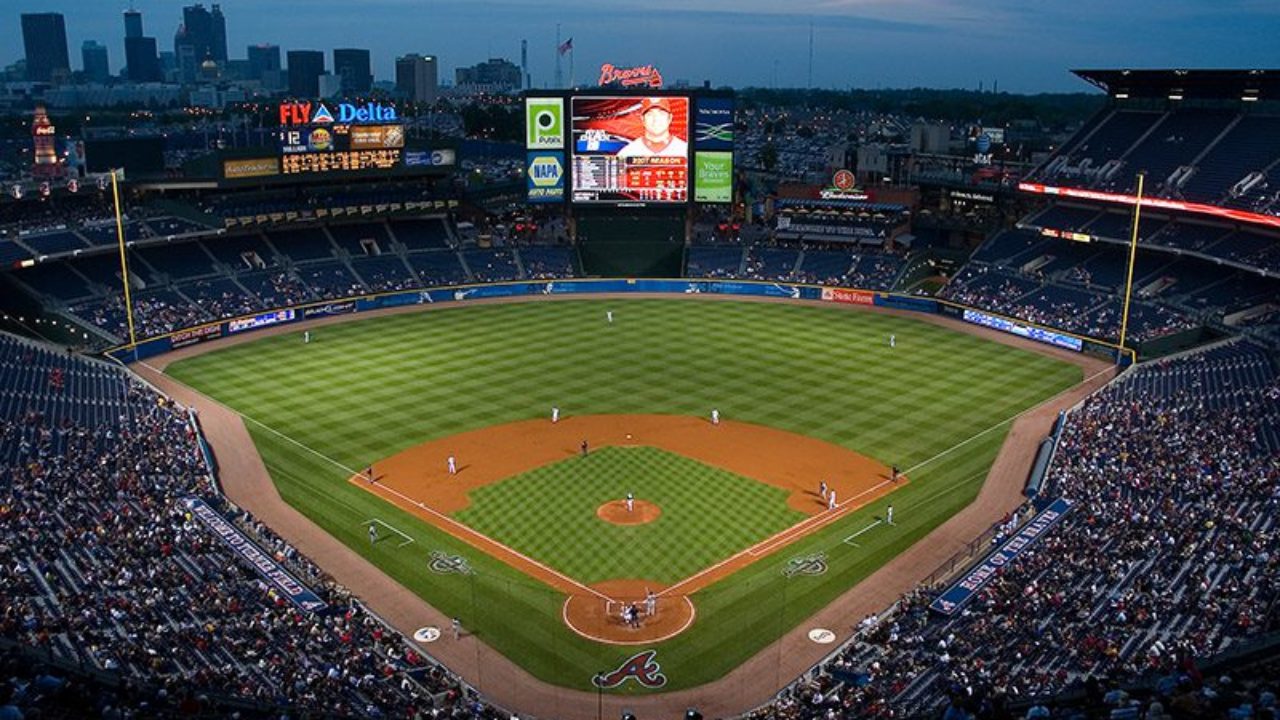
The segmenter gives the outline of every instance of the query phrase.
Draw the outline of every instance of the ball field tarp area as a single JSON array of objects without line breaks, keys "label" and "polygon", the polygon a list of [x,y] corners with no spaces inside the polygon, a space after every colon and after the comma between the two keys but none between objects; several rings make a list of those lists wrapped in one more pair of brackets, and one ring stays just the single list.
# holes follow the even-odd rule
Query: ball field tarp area
[{"label": "ball field tarp area", "polygon": [[[1080,366],[915,319],[880,313],[787,304],[646,299],[608,299],[478,305],[355,320],[314,329],[306,344],[300,331],[283,332],[176,361],[165,372],[241,413],[282,498],[399,583],[541,680],[577,690],[593,690],[592,677],[650,649],[661,682],[619,682],[610,693],[649,693],[693,687],[722,677],[962,509],[977,495],[1014,416],[1081,381]],[[566,620],[575,595],[617,625],[608,608],[620,582],[660,592],[690,577],[687,618],[649,644],[603,642]],[[697,454],[698,433],[717,431],[777,433],[732,453]],[[645,503],[646,521],[623,525],[607,520],[628,491]],[[468,442],[502,428],[528,428],[527,450],[511,453],[520,441]],[[833,512],[816,492],[824,479],[841,494]],[[683,592],[658,597],[658,617],[684,603]],[[836,465],[842,454],[865,461],[823,472],[812,458]],[[577,436],[593,432],[601,438],[583,459]],[[753,472],[752,453],[771,456],[773,470]],[[680,425],[655,441],[662,415]],[[610,430],[578,431],[607,415]],[[896,484],[883,477],[892,464],[905,474]],[[713,407],[725,418],[721,427],[709,423]],[[458,474],[448,473],[446,457],[457,456]],[[551,407],[560,407],[561,423],[550,423]],[[627,432],[630,415],[643,432]],[[479,537],[502,546],[491,553]],[[892,503],[895,524],[883,522]],[[363,478],[372,463],[376,483]]]}]

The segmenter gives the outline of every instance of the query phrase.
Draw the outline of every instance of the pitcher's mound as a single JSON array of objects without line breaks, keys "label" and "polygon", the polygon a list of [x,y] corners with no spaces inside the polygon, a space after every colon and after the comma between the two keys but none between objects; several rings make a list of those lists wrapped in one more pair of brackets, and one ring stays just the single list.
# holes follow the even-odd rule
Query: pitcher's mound
[{"label": "pitcher's mound", "polygon": [[607,522],[619,525],[640,525],[654,521],[660,516],[661,510],[659,506],[641,499],[634,499],[633,504],[633,509],[628,511],[625,500],[617,500],[608,502],[598,507],[596,513],[598,517]]}]

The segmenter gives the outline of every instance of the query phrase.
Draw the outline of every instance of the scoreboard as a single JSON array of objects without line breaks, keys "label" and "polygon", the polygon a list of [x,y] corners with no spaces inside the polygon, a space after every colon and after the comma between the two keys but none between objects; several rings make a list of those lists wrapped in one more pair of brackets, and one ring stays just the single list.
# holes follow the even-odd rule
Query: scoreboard
[{"label": "scoreboard", "polygon": [[391,170],[402,166],[404,162],[405,131],[394,106],[372,102],[362,105],[346,103],[334,104],[332,109],[323,102],[291,102],[280,104],[280,173],[286,175],[374,170]]}]

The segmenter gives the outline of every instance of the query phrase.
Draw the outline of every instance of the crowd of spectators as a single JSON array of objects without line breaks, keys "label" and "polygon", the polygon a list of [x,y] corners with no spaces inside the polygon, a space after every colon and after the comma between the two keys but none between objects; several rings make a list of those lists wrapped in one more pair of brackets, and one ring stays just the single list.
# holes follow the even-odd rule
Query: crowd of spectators
[{"label": "crowd of spectators", "polygon": [[[859,637],[816,674],[795,685],[754,718],[884,717],[933,712],[947,718],[1000,717],[1010,704],[1052,697],[1070,689],[1119,688],[1150,674],[1168,677],[1157,700],[1167,708],[1212,706],[1223,690],[1207,690],[1191,670],[1202,661],[1280,627],[1280,383],[1270,357],[1256,347],[1240,344],[1141,368],[1094,395],[1067,416],[1045,491],[1075,503],[1063,522],[999,574],[958,615],[940,616],[927,609],[940,588],[922,587],[903,597],[883,618],[863,621]],[[1251,701],[1275,711],[1275,683],[1251,690],[1250,698],[1233,697],[1223,709]],[[1116,691],[1097,703],[1129,709],[1128,697]]]},{"label": "crowd of spectators", "polygon": [[[103,369],[82,360],[0,335],[1,396],[6,413],[0,419],[0,638],[18,643],[28,654],[129,682],[125,691],[104,687],[87,693],[94,702],[123,703],[111,717],[151,716],[138,703],[208,707],[223,700],[365,717],[500,717],[446,671],[423,656],[264,526],[225,501],[212,482],[186,411],[118,370],[111,370],[109,382],[79,383],[73,378]],[[200,497],[249,532],[266,549],[294,569],[329,606],[324,612],[306,611],[288,602],[192,515],[184,500]],[[9,675],[1,701],[17,706],[62,692],[66,680],[56,673],[34,676]],[[50,410],[84,403],[112,407],[107,421],[86,424],[79,413]],[[29,392],[48,374],[47,395],[75,394],[71,405],[43,403]]]}]

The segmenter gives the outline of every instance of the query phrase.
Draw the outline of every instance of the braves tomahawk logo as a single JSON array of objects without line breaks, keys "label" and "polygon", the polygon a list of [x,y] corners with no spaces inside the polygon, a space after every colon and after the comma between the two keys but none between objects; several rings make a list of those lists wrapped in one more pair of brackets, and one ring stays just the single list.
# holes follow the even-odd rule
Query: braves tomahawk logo
[{"label": "braves tomahawk logo", "polygon": [[623,662],[621,666],[611,672],[598,674],[592,679],[593,685],[605,689],[616,688],[629,679],[635,680],[639,685],[648,688],[659,688],[667,684],[667,678],[661,672],[660,664],[654,659],[657,651],[647,650],[636,654]]}]

